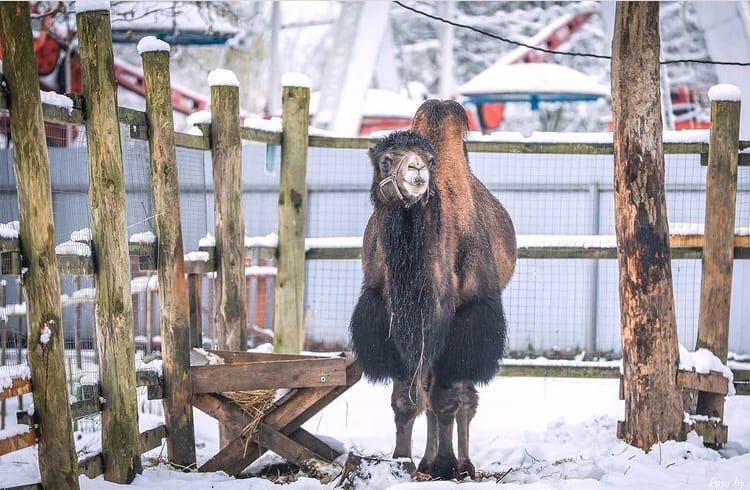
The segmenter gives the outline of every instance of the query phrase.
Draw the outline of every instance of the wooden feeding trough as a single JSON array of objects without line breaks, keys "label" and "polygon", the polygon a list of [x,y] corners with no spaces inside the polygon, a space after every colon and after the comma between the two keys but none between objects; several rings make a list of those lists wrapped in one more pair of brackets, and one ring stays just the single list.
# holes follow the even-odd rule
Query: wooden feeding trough
[{"label": "wooden feeding trough", "polygon": [[[361,378],[361,369],[349,353],[332,357],[227,351],[204,351],[194,349],[191,354],[191,375],[193,391],[193,405],[216,419],[232,433],[239,434],[222,447],[219,452],[198,469],[202,471],[223,471],[234,476],[270,449],[294,465],[303,466],[312,461],[331,462],[342,454],[302,428],[303,424],[349,388]],[[285,388],[289,390],[261,408],[256,417],[228,394],[253,390],[276,390]]]}]

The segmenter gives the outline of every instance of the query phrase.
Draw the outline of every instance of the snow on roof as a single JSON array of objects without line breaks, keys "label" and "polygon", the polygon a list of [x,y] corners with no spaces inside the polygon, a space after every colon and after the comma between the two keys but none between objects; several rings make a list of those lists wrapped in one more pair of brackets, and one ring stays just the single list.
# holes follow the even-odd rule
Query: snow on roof
[{"label": "snow on roof", "polygon": [[282,86],[284,86],[310,88],[312,83],[310,78],[306,74],[300,73],[290,72],[284,74],[281,79]]},{"label": "snow on roof", "polygon": [[163,51],[170,52],[171,48],[169,44],[159,39],[154,36],[146,36],[139,41],[137,45],[137,50],[140,56],[141,55],[146,52]]},{"label": "snow on roof", "polygon": [[509,65],[496,63],[460,87],[459,92],[464,95],[495,94],[563,94],[586,95],[608,97],[610,93],[609,88],[599,83],[591,77],[571,68],[550,63],[527,63]]},{"label": "snow on roof", "polygon": [[76,13],[79,13],[89,11],[103,10],[110,11],[110,2],[107,0],[77,0],[75,3],[75,9]]},{"label": "snow on roof", "polygon": [[236,75],[233,71],[226,69],[219,68],[211,71],[208,76],[208,80],[209,86],[232,86],[239,87],[240,83]]},{"label": "snow on roof", "polygon": [[708,92],[709,99],[712,101],[741,101],[741,92],[739,88],[731,84],[718,84],[711,87]]}]

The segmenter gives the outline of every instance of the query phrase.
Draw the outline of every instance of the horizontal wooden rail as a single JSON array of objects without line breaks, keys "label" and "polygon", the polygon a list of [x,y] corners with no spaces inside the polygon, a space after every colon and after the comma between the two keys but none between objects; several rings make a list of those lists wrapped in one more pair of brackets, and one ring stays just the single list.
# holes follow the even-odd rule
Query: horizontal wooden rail
[{"label": "horizontal wooden rail", "polygon": [[28,378],[12,378],[11,382],[11,386],[0,391],[0,400],[7,399],[16,396],[31,393],[32,387],[31,380]]},{"label": "horizontal wooden rail", "polygon": [[35,429],[29,429],[28,431],[5,438],[0,440],[0,456],[35,445],[37,436]]},{"label": "horizontal wooden rail", "polygon": [[[139,450],[141,454],[145,453],[160,446],[162,438],[166,438],[167,430],[165,425],[160,425],[145,431],[140,434],[140,448]],[[103,473],[103,459],[101,453],[97,453],[79,461],[79,465],[78,474],[87,476],[89,478],[95,478]]]}]

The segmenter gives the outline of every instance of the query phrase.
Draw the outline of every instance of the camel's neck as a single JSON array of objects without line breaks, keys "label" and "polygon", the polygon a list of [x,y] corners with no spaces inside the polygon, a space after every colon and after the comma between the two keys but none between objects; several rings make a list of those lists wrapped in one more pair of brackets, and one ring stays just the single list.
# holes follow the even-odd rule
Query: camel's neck
[{"label": "camel's neck", "polygon": [[440,196],[437,191],[426,206],[419,205],[408,209],[392,208],[381,216],[380,239],[385,252],[388,280],[387,299],[391,322],[390,331],[407,371],[411,375],[429,367],[443,349],[450,307],[444,284],[439,284],[435,276],[439,270],[441,253],[439,249],[441,232]]}]

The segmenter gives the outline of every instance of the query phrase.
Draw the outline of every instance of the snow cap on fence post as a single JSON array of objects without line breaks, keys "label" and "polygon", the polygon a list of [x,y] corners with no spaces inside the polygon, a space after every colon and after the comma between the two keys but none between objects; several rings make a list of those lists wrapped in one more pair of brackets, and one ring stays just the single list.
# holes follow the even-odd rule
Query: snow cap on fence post
[{"label": "snow cap on fence post", "polygon": [[741,90],[737,86],[730,84],[718,84],[711,87],[708,92],[709,99],[712,101],[741,101]]},{"label": "snow cap on fence post", "polygon": [[107,0],[77,0],[75,3],[75,12],[79,13],[91,11],[110,11],[110,2]]},{"label": "snow cap on fence post", "polygon": [[311,79],[306,75],[302,73],[291,72],[283,74],[281,81],[282,86],[287,87],[292,87],[311,88]]},{"label": "snow cap on fence post", "polygon": [[223,69],[219,68],[211,71],[208,76],[208,80],[209,86],[230,86],[239,87],[240,83],[236,75],[233,71],[227,69]]},{"label": "snow cap on fence post", "polygon": [[154,36],[146,36],[139,41],[137,45],[137,50],[140,56],[147,52],[171,52],[171,46],[164,41],[159,39]]}]

